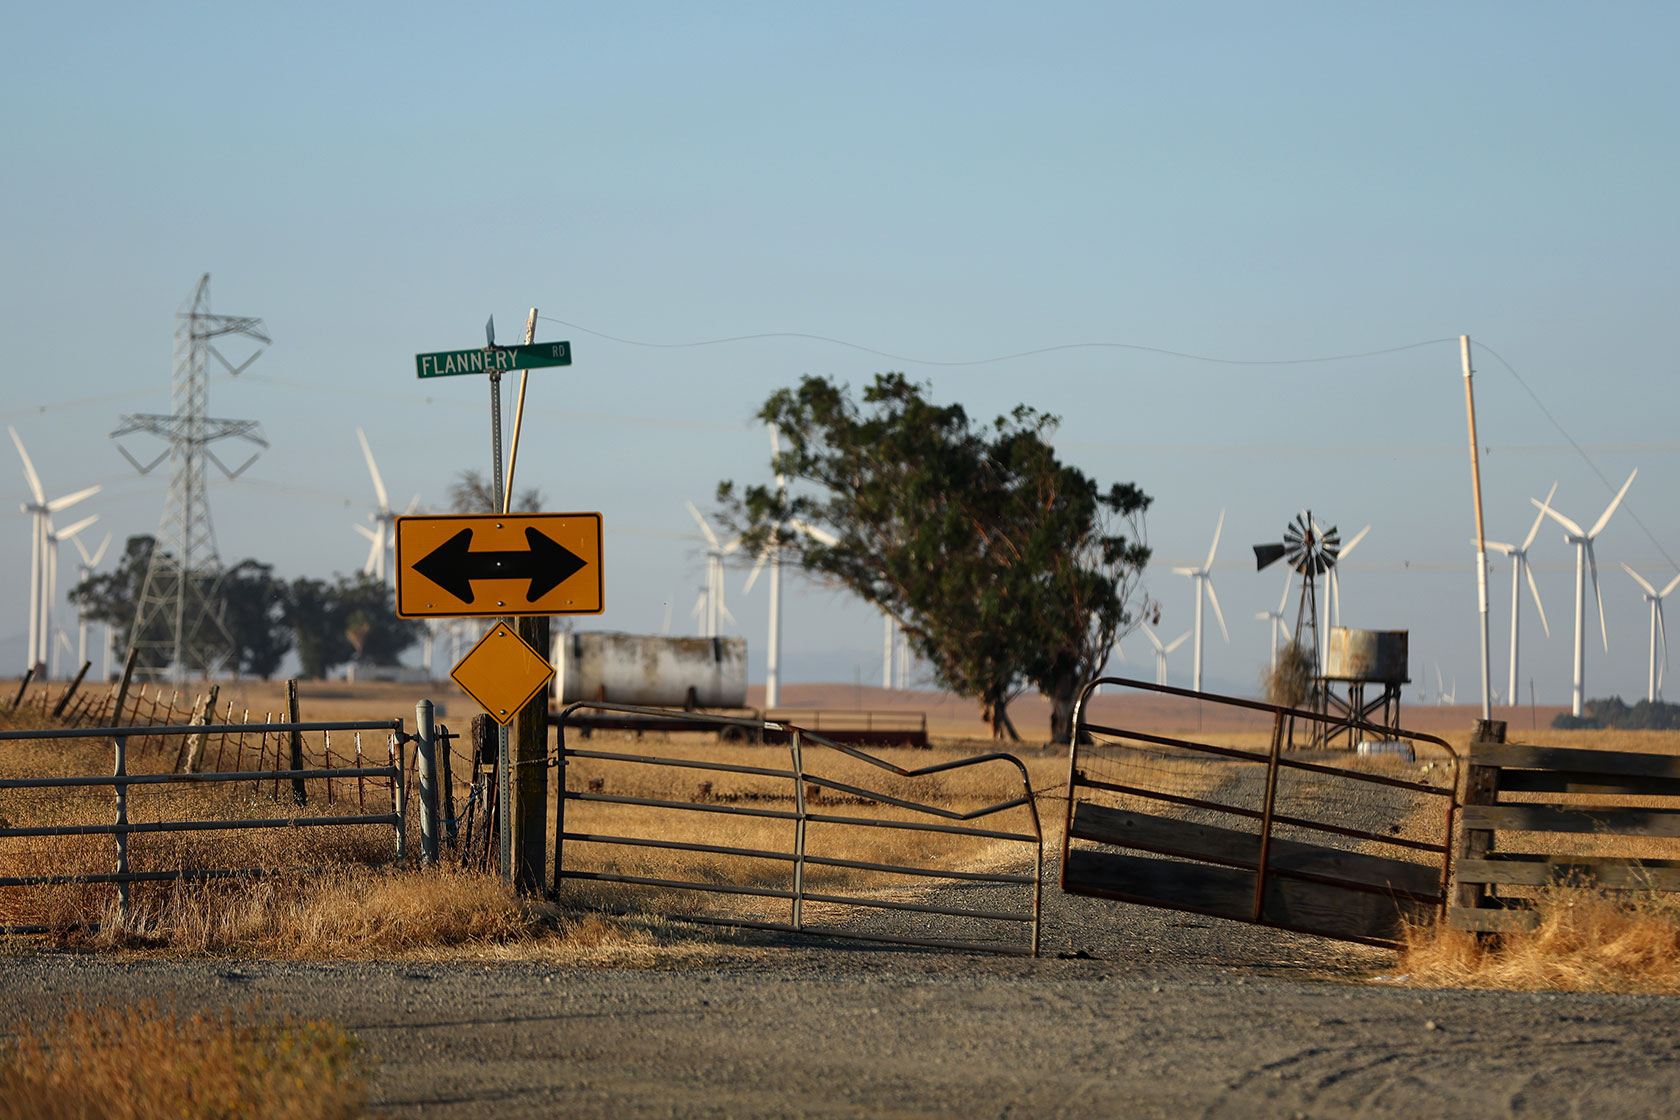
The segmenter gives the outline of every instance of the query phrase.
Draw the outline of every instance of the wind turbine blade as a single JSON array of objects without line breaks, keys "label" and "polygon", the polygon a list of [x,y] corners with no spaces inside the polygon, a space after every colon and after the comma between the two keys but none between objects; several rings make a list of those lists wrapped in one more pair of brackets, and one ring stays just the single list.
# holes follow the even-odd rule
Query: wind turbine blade
[{"label": "wind turbine blade", "polygon": [[1141,624],[1141,629],[1157,652],[1166,653],[1165,648],[1156,634],[1147,624]]},{"label": "wind turbine blade", "polygon": [[[1522,548],[1525,552],[1533,541],[1545,516],[1543,511],[1536,514],[1535,521],[1523,543]],[[1548,507],[1557,488],[1558,483],[1554,482],[1543,505]]]},{"label": "wind turbine blade", "polygon": [[1371,525],[1368,524],[1360,530],[1359,530],[1349,542],[1341,548],[1339,560],[1344,559],[1358,545],[1371,529]]},{"label": "wind turbine blade", "polygon": [[[781,454],[779,432],[775,425],[767,425],[770,439],[772,455],[773,470]],[[775,473],[775,478],[778,491],[786,491],[786,481],[785,474],[778,469]]]},{"label": "wind turbine blade", "polygon": [[730,611],[721,597],[718,603],[718,610],[720,618],[724,621],[732,625],[738,625],[737,620]]},{"label": "wind turbine blade", "polygon": [[1211,570],[1219,541],[1226,512],[1222,509],[1216,524],[1216,528],[1207,558],[1203,566],[1203,570]]},{"label": "wind turbine blade", "polygon": [[1200,574],[1200,569],[1189,567],[1175,567],[1170,570],[1174,574],[1192,577]]},{"label": "wind turbine blade", "polygon": [[[369,533],[370,549],[362,570],[363,575],[370,576],[376,571],[383,548],[382,534],[376,533]],[[358,524],[357,528],[362,528]]]},{"label": "wind turbine blade", "polygon": [[356,431],[375,489],[378,500],[380,513],[388,512],[388,501],[387,492],[378,469],[363,429],[359,426]]},{"label": "wind turbine blade", "polygon": [[1524,563],[1524,569],[1537,611],[1545,634],[1549,639],[1549,627],[1531,565]]},{"label": "wind turbine blade", "polygon": [[720,551],[722,555],[730,555],[740,548],[742,541],[740,537],[736,537],[726,544],[721,547]]},{"label": "wind turbine blade", "polygon": [[27,481],[34,496],[36,504],[45,504],[45,498],[44,491],[37,473],[19,435],[13,426],[8,425],[8,431],[22,461]]},{"label": "wind turbine blade", "polygon": [[748,577],[743,586],[742,593],[746,594],[750,592],[768,559],[772,546],[767,546],[761,549]]},{"label": "wind turbine blade", "polygon": [[1637,473],[1637,468],[1635,468],[1609,505],[1586,536],[1594,537],[1603,529],[1629,489]]},{"label": "wind turbine blade", "polygon": [[1658,667],[1658,690],[1660,695],[1661,686],[1668,659],[1664,614],[1661,601],[1659,599],[1653,606],[1655,613],[1662,654],[1662,661]]},{"label": "wind turbine blade", "polygon": [[351,527],[369,541],[378,541],[378,535],[375,530],[360,523],[352,523]]},{"label": "wind turbine blade", "polygon": [[405,508],[403,516],[408,516],[413,514],[419,505],[420,495],[417,493],[412,496],[410,503]]},{"label": "wind turbine blade", "polygon": [[65,496],[45,503],[48,513],[58,512],[100,492],[102,488],[99,484]]},{"label": "wind turbine blade", "polygon": [[1285,610],[1291,586],[1291,579],[1286,571],[1282,595],[1277,609],[1280,614]]},{"label": "wind turbine blade", "polygon": [[1657,592],[1653,586],[1626,563],[1622,562],[1620,566],[1630,575],[1647,594],[1653,597],[1657,597]]},{"label": "wind turbine blade", "polygon": [[1191,635],[1191,631],[1187,630],[1176,639],[1165,647],[1164,652],[1169,654],[1185,642]]},{"label": "wind turbine blade", "polygon": [[1608,652],[1607,631],[1602,606],[1602,596],[1597,574],[1596,559],[1592,540],[1589,536],[1585,543],[1585,548],[1601,627],[1601,637],[1605,652]]},{"label": "wind turbine blade", "polygon": [[1210,577],[1203,580],[1214,614],[1219,625],[1226,644],[1230,643],[1229,635],[1216,594]]},{"label": "wind turbine blade", "polygon": [[86,528],[98,520],[98,515],[93,515],[77,522],[68,528],[55,531],[54,536],[60,540],[71,539],[82,530]]},{"label": "wind turbine blade", "polygon": [[802,521],[791,521],[787,523],[787,527],[808,537],[825,546],[832,547],[838,545],[839,541],[835,535],[821,528]]},{"label": "wind turbine blade", "polygon": [[[1482,542],[1486,549],[1494,550],[1506,555],[1511,555],[1518,551],[1516,546],[1506,543],[1488,540]],[[1544,520],[1544,513],[1536,515],[1540,520]],[[1470,542],[1474,545],[1476,542],[1473,540]]]},{"label": "wind turbine blade", "polygon": [[702,532],[711,549],[718,550],[721,546],[715,534],[695,505],[691,502],[684,502]]},{"label": "wind turbine blade", "polygon": [[1543,516],[1549,516],[1573,535],[1578,537],[1587,535],[1583,529],[1575,522],[1559,513],[1547,504],[1541,502],[1537,499],[1530,500],[1540,510]]},{"label": "wind turbine blade", "polygon": [[1680,586],[1680,574],[1677,574],[1664,588],[1659,594],[1658,598],[1664,598],[1674,590],[1676,586]]},{"label": "wind turbine blade", "polygon": [[[112,534],[108,533],[94,552],[91,558],[87,558],[84,550],[84,557],[90,568],[97,567],[105,553],[112,539]],[[82,547],[78,540],[78,548]]]}]

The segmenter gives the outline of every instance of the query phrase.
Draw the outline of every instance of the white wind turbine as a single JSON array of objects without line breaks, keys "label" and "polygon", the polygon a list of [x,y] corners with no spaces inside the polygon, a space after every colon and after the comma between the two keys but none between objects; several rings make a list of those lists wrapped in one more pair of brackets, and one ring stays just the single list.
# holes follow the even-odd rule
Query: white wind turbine
[{"label": "white wind turbine", "polygon": [[[1527,559],[1527,552],[1545,518],[1545,513],[1542,508],[1520,547],[1503,542],[1485,541],[1486,547],[1503,553],[1512,558],[1511,627],[1509,672],[1506,702],[1514,706],[1517,702],[1520,601],[1520,582],[1525,573],[1545,634],[1549,639],[1549,628],[1535,578]],[[1555,481],[1542,507],[1548,505],[1558,486]]]},{"label": "white wind turbine", "polygon": [[22,511],[33,515],[28,643],[28,668],[44,667],[48,645],[47,626],[49,606],[46,588],[47,575],[46,570],[51,514],[67,508],[99,492],[101,487],[97,485],[48,501],[38,475],[16,429],[8,425],[8,431],[19,453],[33,501],[21,505]]},{"label": "white wind turbine", "polygon": [[[1666,630],[1663,617],[1662,602],[1680,583],[1679,573],[1660,592],[1624,562],[1622,566],[1643,590],[1645,600],[1650,604],[1650,645],[1647,699],[1653,703],[1660,699],[1663,674],[1667,661]],[[1659,639],[1662,651],[1662,662],[1660,667],[1657,658]]]},{"label": "white wind turbine", "polygon": [[1275,671],[1277,667],[1277,657],[1283,638],[1289,635],[1288,625],[1284,613],[1291,587],[1291,578],[1294,574],[1292,569],[1286,569],[1282,595],[1276,610],[1257,612],[1254,617],[1258,620],[1271,620],[1270,668]]},{"label": "white wind turbine", "polygon": [[1590,568],[1601,627],[1601,636],[1606,653],[1608,644],[1593,548],[1594,539],[1601,532],[1627,492],[1637,473],[1635,469],[1590,530],[1584,530],[1575,522],[1560,514],[1547,503],[1531,498],[1535,506],[1565,529],[1567,542],[1577,547],[1575,633],[1572,692],[1572,714],[1578,718],[1584,713],[1584,617],[1586,576]]},{"label": "white wind turbine", "polygon": [[1154,648],[1157,670],[1157,684],[1167,684],[1167,656],[1191,636],[1192,632],[1188,630],[1168,644],[1163,644],[1153,630],[1147,623],[1139,625]]},{"label": "white wind turbine", "polygon": [[[370,549],[362,570],[366,574],[384,583],[387,575],[387,557],[394,548],[394,523],[398,515],[389,507],[387,491],[363,429],[358,427],[356,432],[378,498],[378,508],[368,516],[374,523],[374,529],[356,522],[352,528],[370,542]],[[412,513],[418,504],[419,496],[415,495],[404,514]]]},{"label": "white wind turbine", "polygon": [[[43,627],[43,640],[49,640],[55,628],[52,624],[57,602],[58,550],[60,541],[68,539],[74,541],[80,532],[98,520],[98,515],[92,515],[62,530],[55,530],[49,515],[46,522],[47,542],[46,585],[44,600]],[[57,675],[58,661],[56,654],[58,646],[53,645],[53,676]],[[68,640],[61,629],[56,630],[64,646],[68,648]]]},{"label": "white wind turbine", "polygon": [[[79,578],[78,583],[84,583],[93,576],[112,540],[112,535],[108,532],[98,548],[90,553],[79,537],[71,538],[83,560],[78,566]],[[87,647],[88,625],[84,607],[78,607],[78,664],[87,662]],[[109,628],[107,625],[105,652],[104,677],[109,677],[111,652],[109,637]]]},{"label": "white wind turbine", "polygon": [[741,541],[738,536],[724,545],[693,503],[688,501],[687,507],[701,530],[707,543],[707,580],[696,603],[694,613],[702,619],[704,637],[713,638],[719,635],[720,620],[724,619],[733,624],[736,620],[726,607],[724,600],[724,559],[740,547]]},{"label": "white wind turbine", "polygon": [[[769,572],[768,582],[769,612],[766,665],[766,686],[764,704],[766,708],[777,708],[780,702],[781,592],[781,551],[774,530],[759,555],[743,588],[743,594],[749,593],[760,573],[768,564]],[[776,462],[780,455],[778,429],[773,425],[768,425],[772,454],[772,463]],[[784,495],[786,486],[785,475],[778,470],[775,479],[778,495]]]},{"label": "white wind turbine", "polygon": [[1202,692],[1203,662],[1202,635],[1203,629],[1203,592],[1211,605],[1225,640],[1229,645],[1229,637],[1211,581],[1211,570],[1218,544],[1225,512],[1221,511],[1207,558],[1201,568],[1181,567],[1171,569],[1173,573],[1189,577],[1195,582],[1197,595],[1193,633],[1195,637],[1193,659],[1193,691]]},{"label": "white wind turbine", "polygon": [[1329,651],[1329,627],[1341,625],[1339,603],[1339,567],[1370,531],[1372,525],[1368,524],[1352,537],[1337,553],[1336,562],[1326,570],[1327,589],[1329,596],[1329,609],[1326,613],[1326,626],[1323,649]]}]

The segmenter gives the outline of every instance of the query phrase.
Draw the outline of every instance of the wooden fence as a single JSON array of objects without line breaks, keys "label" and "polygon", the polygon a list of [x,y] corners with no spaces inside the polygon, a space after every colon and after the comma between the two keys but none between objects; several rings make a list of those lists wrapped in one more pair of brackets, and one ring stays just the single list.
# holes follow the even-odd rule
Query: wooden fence
[{"label": "wooden fence", "polygon": [[1456,888],[1448,919],[1456,928],[1488,932],[1533,929],[1539,920],[1533,900],[1549,886],[1583,886],[1627,891],[1680,891],[1680,835],[1680,757],[1619,751],[1504,744],[1502,723],[1480,730],[1471,744],[1461,820],[1462,842],[1455,867]]}]

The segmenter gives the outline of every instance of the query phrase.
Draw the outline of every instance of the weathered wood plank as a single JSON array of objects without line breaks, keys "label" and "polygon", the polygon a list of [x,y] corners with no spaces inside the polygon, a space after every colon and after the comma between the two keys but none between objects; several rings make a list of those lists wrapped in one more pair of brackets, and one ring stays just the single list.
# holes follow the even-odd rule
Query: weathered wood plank
[{"label": "weathered wood plank", "polygon": [[[1189,910],[1235,920],[1252,921],[1255,874],[1251,871],[1144,856],[1076,848],[1069,851],[1061,886],[1070,893],[1103,895],[1166,908]],[[1432,906],[1404,902],[1370,891],[1269,876],[1261,922],[1343,939],[1392,941],[1397,937],[1403,915],[1423,916],[1432,911]]]},{"label": "weathered wood plank", "polygon": [[1680,778],[1632,777],[1600,774],[1588,771],[1543,771],[1510,769],[1501,772],[1500,787],[1502,792],[1565,794],[1619,795],[1645,798],[1680,797]]},{"label": "weathered wood plank", "polygon": [[1492,908],[1468,908],[1455,906],[1448,910],[1448,924],[1453,928],[1475,932],[1521,932],[1533,930],[1539,923],[1538,914],[1531,910]]},{"label": "weathered wood plank", "polygon": [[1580,772],[1629,777],[1680,778],[1680,756],[1658,755],[1606,750],[1563,747],[1547,747],[1507,744],[1471,744],[1469,765],[1516,769]]},{"label": "weathered wood plank", "polygon": [[1461,812],[1462,827],[1468,830],[1560,832],[1652,837],[1680,837],[1680,809],[1660,809],[1609,807],[1576,807],[1530,804],[1512,805],[1466,805]]},{"label": "weathered wood plank", "polygon": [[1634,861],[1622,859],[1564,855],[1550,856],[1505,854],[1483,859],[1460,859],[1454,869],[1459,881],[1497,885],[1520,886],[1593,886],[1612,889],[1680,891],[1680,864],[1675,861]]},{"label": "weathered wood plank", "polygon": [[[1103,843],[1217,862],[1252,871],[1258,869],[1261,837],[1256,833],[1121,810],[1086,802],[1076,806],[1071,836]],[[1268,855],[1268,868],[1344,881],[1380,890],[1399,890],[1435,899],[1442,889],[1440,864],[1432,865],[1331,848],[1273,837]]]}]

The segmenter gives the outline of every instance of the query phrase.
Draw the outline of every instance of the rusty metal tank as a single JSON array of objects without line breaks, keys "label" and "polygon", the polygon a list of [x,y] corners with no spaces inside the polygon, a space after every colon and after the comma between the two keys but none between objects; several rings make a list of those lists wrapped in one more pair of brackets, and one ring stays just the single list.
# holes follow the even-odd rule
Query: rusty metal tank
[{"label": "rusty metal tank", "polygon": [[1399,685],[1408,682],[1408,631],[1381,631],[1334,627],[1329,632],[1325,677],[1329,679]]},{"label": "rusty metal tank", "polygon": [[552,641],[555,699],[560,705],[579,700],[604,700],[609,702],[665,707],[738,708],[746,706],[746,639],[741,637],[710,638],[655,636],[605,632],[558,633]]}]

